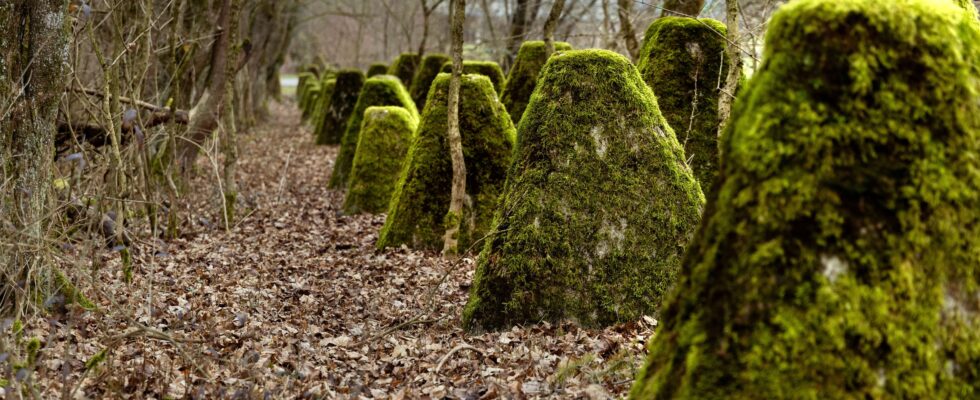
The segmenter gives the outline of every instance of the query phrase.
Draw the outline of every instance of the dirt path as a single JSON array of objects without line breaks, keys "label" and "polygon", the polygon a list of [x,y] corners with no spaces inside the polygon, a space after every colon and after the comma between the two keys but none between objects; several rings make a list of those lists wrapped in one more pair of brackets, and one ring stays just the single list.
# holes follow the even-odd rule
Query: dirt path
[{"label": "dirt path", "polygon": [[[342,216],[339,212],[343,194],[326,189],[330,166],[337,148],[313,146],[310,130],[298,126],[298,116],[291,106],[274,106],[274,119],[243,138],[240,175],[244,219],[228,234],[213,217],[213,200],[202,199],[192,219],[196,225],[189,236],[168,244],[156,254],[142,254],[133,284],[122,284],[116,257],[80,287],[91,292],[101,311],[69,313],[42,324],[31,324],[27,334],[42,337],[44,345],[34,378],[44,398],[60,396],[66,386],[89,398],[117,397],[356,398],[607,398],[625,395],[642,355],[642,343],[650,333],[650,325],[642,321],[598,331],[542,324],[474,336],[461,331],[458,320],[473,275],[474,261],[468,258],[453,264],[434,255],[402,249],[377,253],[373,245],[384,216]],[[107,359],[82,377],[86,361],[108,348]]]}]

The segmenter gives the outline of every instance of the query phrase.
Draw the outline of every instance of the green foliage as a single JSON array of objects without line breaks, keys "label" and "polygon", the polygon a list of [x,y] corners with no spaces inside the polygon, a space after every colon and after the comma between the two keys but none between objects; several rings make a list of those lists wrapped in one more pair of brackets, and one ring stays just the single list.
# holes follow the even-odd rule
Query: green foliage
[{"label": "green foliage", "polygon": [[660,108],[669,124],[684,147],[688,163],[707,195],[718,174],[718,101],[720,93],[718,83],[719,77],[727,77],[729,61],[725,51],[727,28],[720,22],[710,19],[697,19],[682,17],[664,17],[654,21],[648,29],[638,68],[643,79],[654,91]]},{"label": "green foliage", "polygon": [[664,294],[672,285],[687,243],[699,223],[704,200],[700,188],[684,161],[683,149],[658,110],[655,97],[632,64],[621,55],[603,50],[566,51],[549,59],[518,130],[518,144],[505,191],[501,199],[491,237],[481,253],[469,301],[463,314],[464,326],[471,330],[496,329],[519,323],[569,319],[585,326],[602,326],[656,314]]},{"label": "green foliage", "polygon": [[798,0],[788,3],[772,18],[761,68],[740,96],[721,142],[723,168],[700,229],[687,254],[680,279],[661,317],[662,325],[649,347],[649,359],[632,390],[632,398],[747,399],[751,398],[858,399],[910,398],[973,399],[980,397],[980,119],[980,66],[980,29],[975,15],[946,0]]},{"label": "green foliage", "polygon": [[432,83],[438,74],[441,67],[444,63],[450,59],[446,54],[429,54],[424,57],[420,66],[411,83],[410,93],[418,109],[423,109],[425,101]]},{"label": "green foliage", "polygon": [[[379,236],[378,247],[383,248],[405,244],[418,249],[441,250],[452,189],[452,165],[447,138],[449,74],[439,74],[433,84],[416,135],[389,206],[387,218]],[[503,188],[515,138],[515,130],[502,105],[498,100],[489,79],[479,75],[464,75],[461,81],[459,118],[464,160],[467,172],[466,183],[467,200],[463,212],[458,241],[459,249],[465,250],[484,236],[489,230],[497,200]]]},{"label": "green foliage", "polygon": [[322,121],[319,127],[316,143],[320,145],[331,144],[339,144],[356,104],[360,92],[364,84],[365,77],[358,69],[340,70],[336,76],[329,94],[331,99],[326,104]]},{"label": "green foliage", "polygon": [[419,121],[418,116],[401,107],[387,106],[385,107],[370,107],[366,109],[352,166],[348,188],[343,207],[345,214],[367,213],[381,213],[386,211],[400,173],[403,162],[406,156]]},{"label": "green foliage", "polygon": [[[543,41],[528,41],[523,43],[507,76],[507,80],[500,94],[501,101],[507,110],[515,125],[519,124],[537,83],[539,73],[547,61],[545,53],[545,45]],[[573,49],[570,44],[563,42],[554,42],[556,51],[565,51]]]},{"label": "green foliage", "polygon": [[[488,61],[478,61],[466,60],[463,64],[463,74],[474,74],[486,76],[490,79],[493,84],[495,93],[500,93],[505,77],[501,68],[496,62]],[[443,63],[441,73],[452,73],[452,61]]]},{"label": "green foliage", "polygon": [[329,183],[330,188],[346,188],[349,182],[349,176],[359,139],[359,135],[365,111],[370,107],[379,106],[394,106],[403,107],[417,119],[419,114],[407,91],[397,77],[389,75],[381,75],[366,80],[362,88],[355,106],[348,121],[347,126],[341,141],[341,145]]},{"label": "green foliage", "polygon": [[391,75],[399,78],[402,84],[407,87],[412,83],[412,80],[415,75],[421,60],[418,54],[414,53],[404,53],[397,57],[387,71],[387,75]]},{"label": "green foliage", "polygon": [[367,78],[374,77],[374,76],[387,74],[389,67],[387,64],[381,63],[374,63],[369,66],[367,73]]}]

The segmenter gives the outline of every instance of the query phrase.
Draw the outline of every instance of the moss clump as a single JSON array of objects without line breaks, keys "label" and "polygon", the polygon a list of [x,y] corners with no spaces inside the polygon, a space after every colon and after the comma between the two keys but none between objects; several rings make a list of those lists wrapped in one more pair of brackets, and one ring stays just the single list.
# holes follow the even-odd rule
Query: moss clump
[{"label": "moss clump", "polygon": [[441,66],[451,58],[444,54],[429,54],[424,57],[414,77],[411,82],[410,93],[416,105],[419,109],[423,109],[430,88],[433,81],[439,73]]},{"label": "moss clump", "polygon": [[320,145],[333,144],[339,144],[355,106],[360,92],[364,83],[364,75],[358,70],[351,69],[339,71],[335,77],[329,100],[324,102],[324,108],[323,117],[318,129],[316,143]]},{"label": "moss clump", "polygon": [[[511,117],[515,125],[519,123],[535,88],[539,73],[547,61],[547,57],[545,53],[545,45],[543,41],[527,41],[522,44],[512,66],[500,95],[501,100]],[[554,42],[556,51],[565,51],[573,49],[570,44],[563,42]]]},{"label": "moss clump", "polygon": [[771,19],[762,66],[741,95],[722,140],[722,170],[703,223],[685,259],[682,274],[662,316],[663,325],[650,345],[648,362],[633,388],[632,398],[924,398],[963,399],[980,397],[980,173],[980,79],[980,29],[975,15],[946,0],[796,0],[786,5]]},{"label": "moss clump", "polygon": [[[447,138],[449,74],[440,74],[433,83],[418,130],[391,201],[387,218],[379,236],[378,248],[405,244],[418,249],[438,250],[442,248],[445,230],[444,219],[449,209],[452,179],[452,166]],[[465,250],[486,234],[490,227],[498,198],[503,188],[515,138],[515,130],[502,105],[498,100],[489,79],[478,75],[464,75],[461,82],[459,122],[465,163],[467,168],[466,201],[458,242],[459,248]]]},{"label": "moss clump", "polygon": [[296,96],[299,108],[302,109],[306,100],[306,89],[308,88],[307,83],[310,79],[316,79],[316,76],[314,74],[307,72],[302,73],[298,74],[298,80]]},{"label": "moss clump", "polygon": [[414,53],[404,53],[397,57],[389,68],[387,74],[392,75],[399,78],[404,86],[408,87],[411,84],[421,60],[418,54]]},{"label": "moss clump", "polygon": [[401,171],[402,163],[406,156],[418,124],[418,116],[401,107],[388,106],[386,107],[369,107],[365,112],[351,171],[348,189],[343,207],[345,213],[351,214],[362,213],[380,213],[385,212]]},{"label": "moss clump", "polygon": [[496,329],[519,323],[569,319],[585,326],[601,326],[655,314],[667,289],[673,284],[686,244],[698,225],[704,200],[698,184],[684,161],[683,150],[657,108],[656,99],[627,58],[605,50],[567,51],[550,59],[542,71],[539,82],[518,131],[518,145],[491,236],[480,257],[469,301],[463,313],[463,323],[470,330]]},{"label": "moss clump", "polygon": [[387,64],[381,63],[376,63],[370,65],[367,71],[367,78],[374,77],[374,76],[387,74],[389,67]]},{"label": "moss clump", "polygon": [[[466,60],[463,64],[463,74],[474,74],[486,76],[490,79],[493,85],[495,93],[500,94],[505,77],[501,68],[496,62],[488,61],[476,61]],[[443,63],[441,73],[452,73],[452,62]]]},{"label": "moss clump", "polygon": [[727,28],[720,22],[710,19],[697,19],[681,17],[664,17],[656,20],[648,29],[638,68],[645,82],[653,89],[665,118],[684,147],[688,162],[706,194],[715,181],[718,170],[718,101],[720,93],[718,79],[728,75],[729,61],[725,51]]},{"label": "moss clump", "polygon": [[320,95],[321,87],[321,83],[318,79],[314,78],[306,81],[304,93],[304,98],[302,102],[302,111],[301,120],[305,122],[310,120]]},{"label": "moss clump", "polygon": [[366,80],[361,90],[356,104],[347,123],[346,129],[342,138],[339,153],[335,162],[329,185],[332,188],[347,188],[349,176],[357,146],[364,113],[369,107],[392,106],[404,107],[411,114],[417,118],[419,114],[407,91],[398,78],[390,75],[381,75]]}]

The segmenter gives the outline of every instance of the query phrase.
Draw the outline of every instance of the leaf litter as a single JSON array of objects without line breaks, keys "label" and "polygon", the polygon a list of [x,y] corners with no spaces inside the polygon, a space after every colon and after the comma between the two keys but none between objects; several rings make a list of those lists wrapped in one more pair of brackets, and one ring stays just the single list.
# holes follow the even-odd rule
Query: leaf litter
[{"label": "leaf litter", "polygon": [[87,265],[76,265],[71,275],[99,308],[93,311],[72,308],[58,315],[38,315],[27,321],[24,336],[41,338],[42,346],[31,380],[42,398],[263,398],[526,399],[539,398],[601,399],[625,396],[645,353],[644,344],[657,323],[652,317],[603,329],[582,329],[570,323],[543,323],[474,335],[462,330],[459,319],[473,278],[474,257],[451,261],[429,253],[402,248],[378,252],[373,246],[385,216],[346,216],[340,212],[344,193],[327,189],[330,167],[338,148],[314,146],[309,128],[298,126],[299,117],[290,105],[274,105],[270,121],[241,136],[239,215],[243,216],[229,233],[224,230],[220,211],[220,197],[214,188],[214,178],[203,173],[192,181],[195,194],[186,198],[184,237],[139,244],[148,250],[136,253],[133,282],[125,285],[118,253],[105,253],[105,266],[91,272]]}]

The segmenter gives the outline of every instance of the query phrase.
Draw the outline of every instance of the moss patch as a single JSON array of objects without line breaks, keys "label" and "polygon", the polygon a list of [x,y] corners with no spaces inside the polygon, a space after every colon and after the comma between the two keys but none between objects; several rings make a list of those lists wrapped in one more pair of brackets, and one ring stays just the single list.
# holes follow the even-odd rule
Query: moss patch
[{"label": "moss patch", "polygon": [[[500,94],[501,100],[511,117],[515,125],[519,123],[537,83],[539,73],[547,61],[545,53],[545,45],[543,41],[527,41],[522,44],[509,73],[505,84]],[[565,51],[573,49],[570,44],[563,42],[554,42],[556,51]]]},{"label": "moss patch", "polygon": [[390,75],[381,75],[366,80],[362,88],[355,106],[348,121],[347,126],[341,141],[341,145],[329,183],[330,188],[347,188],[349,176],[357,146],[364,113],[369,107],[380,106],[398,106],[404,108],[417,118],[419,114],[407,91],[398,78]]},{"label": "moss patch", "polygon": [[496,216],[494,234],[480,255],[470,298],[463,315],[464,325],[470,330],[495,329],[518,323],[569,319],[585,326],[601,326],[655,314],[667,289],[672,285],[686,245],[698,224],[704,196],[683,158],[683,150],[658,110],[652,91],[643,82],[635,67],[623,56],[604,50],[568,51],[554,57],[545,66],[518,132],[518,144],[507,187]]},{"label": "moss patch", "polygon": [[418,109],[423,109],[425,101],[432,83],[439,73],[439,70],[444,63],[450,59],[446,54],[429,54],[424,57],[419,68],[411,82],[410,93]]},{"label": "moss patch", "polygon": [[365,112],[351,171],[348,189],[343,207],[345,214],[367,213],[381,213],[386,211],[400,173],[403,162],[410,146],[419,121],[418,116],[401,107],[388,106],[386,107],[369,107]]},{"label": "moss patch", "polygon": [[374,76],[387,74],[389,67],[387,64],[381,63],[376,63],[370,65],[367,71],[367,78],[374,77]]},{"label": "moss patch", "polygon": [[[501,68],[496,62],[488,61],[476,61],[466,60],[463,64],[463,74],[474,74],[486,76],[490,79],[493,85],[495,93],[499,94],[501,92],[505,77]],[[443,63],[441,73],[452,73],[452,62]]]},{"label": "moss patch", "polygon": [[411,84],[421,60],[418,54],[414,53],[404,53],[397,57],[389,68],[387,74],[392,75],[399,78],[404,86],[408,87]]},{"label": "moss patch", "polygon": [[726,78],[730,62],[725,52],[727,28],[720,22],[710,19],[697,19],[681,17],[664,17],[656,20],[648,29],[638,68],[644,80],[654,91],[661,111],[684,148],[688,163],[706,194],[715,181],[718,171],[718,101],[720,93],[718,89],[719,77]]},{"label": "moss patch", "polygon": [[980,394],[980,190],[980,79],[980,29],[975,15],[946,0],[796,0],[784,6],[771,20],[763,64],[740,97],[722,141],[722,171],[703,223],[684,261],[683,272],[661,318],[662,324],[650,346],[648,362],[633,388],[632,398],[977,398]]},{"label": "moss patch", "polygon": [[[441,250],[445,231],[444,218],[448,212],[451,193],[452,166],[447,139],[449,74],[440,74],[433,83],[416,136],[390,204],[387,218],[379,236],[378,247],[382,248],[404,244],[418,249]],[[479,75],[463,75],[460,91],[460,129],[467,172],[466,191],[467,195],[458,243],[460,249],[465,250],[488,232],[498,198],[503,188],[515,138],[515,130],[502,105],[498,100],[489,79]]]},{"label": "moss patch", "polygon": [[319,138],[322,134],[323,123],[325,119],[329,106],[333,96],[332,96],[336,83],[335,77],[331,76],[322,81],[317,103],[314,107],[313,114],[311,118],[311,124],[313,128],[313,134],[315,138]]},{"label": "moss patch", "polygon": [[329,101],[324,102],[325,106],[322,120],[317,131],[317,138],[316,143],[320,145],[333,144],[339,144],[355,106],[360,92],[364,83],[364,75],[358,70],[340,70],[334,79]]}]

